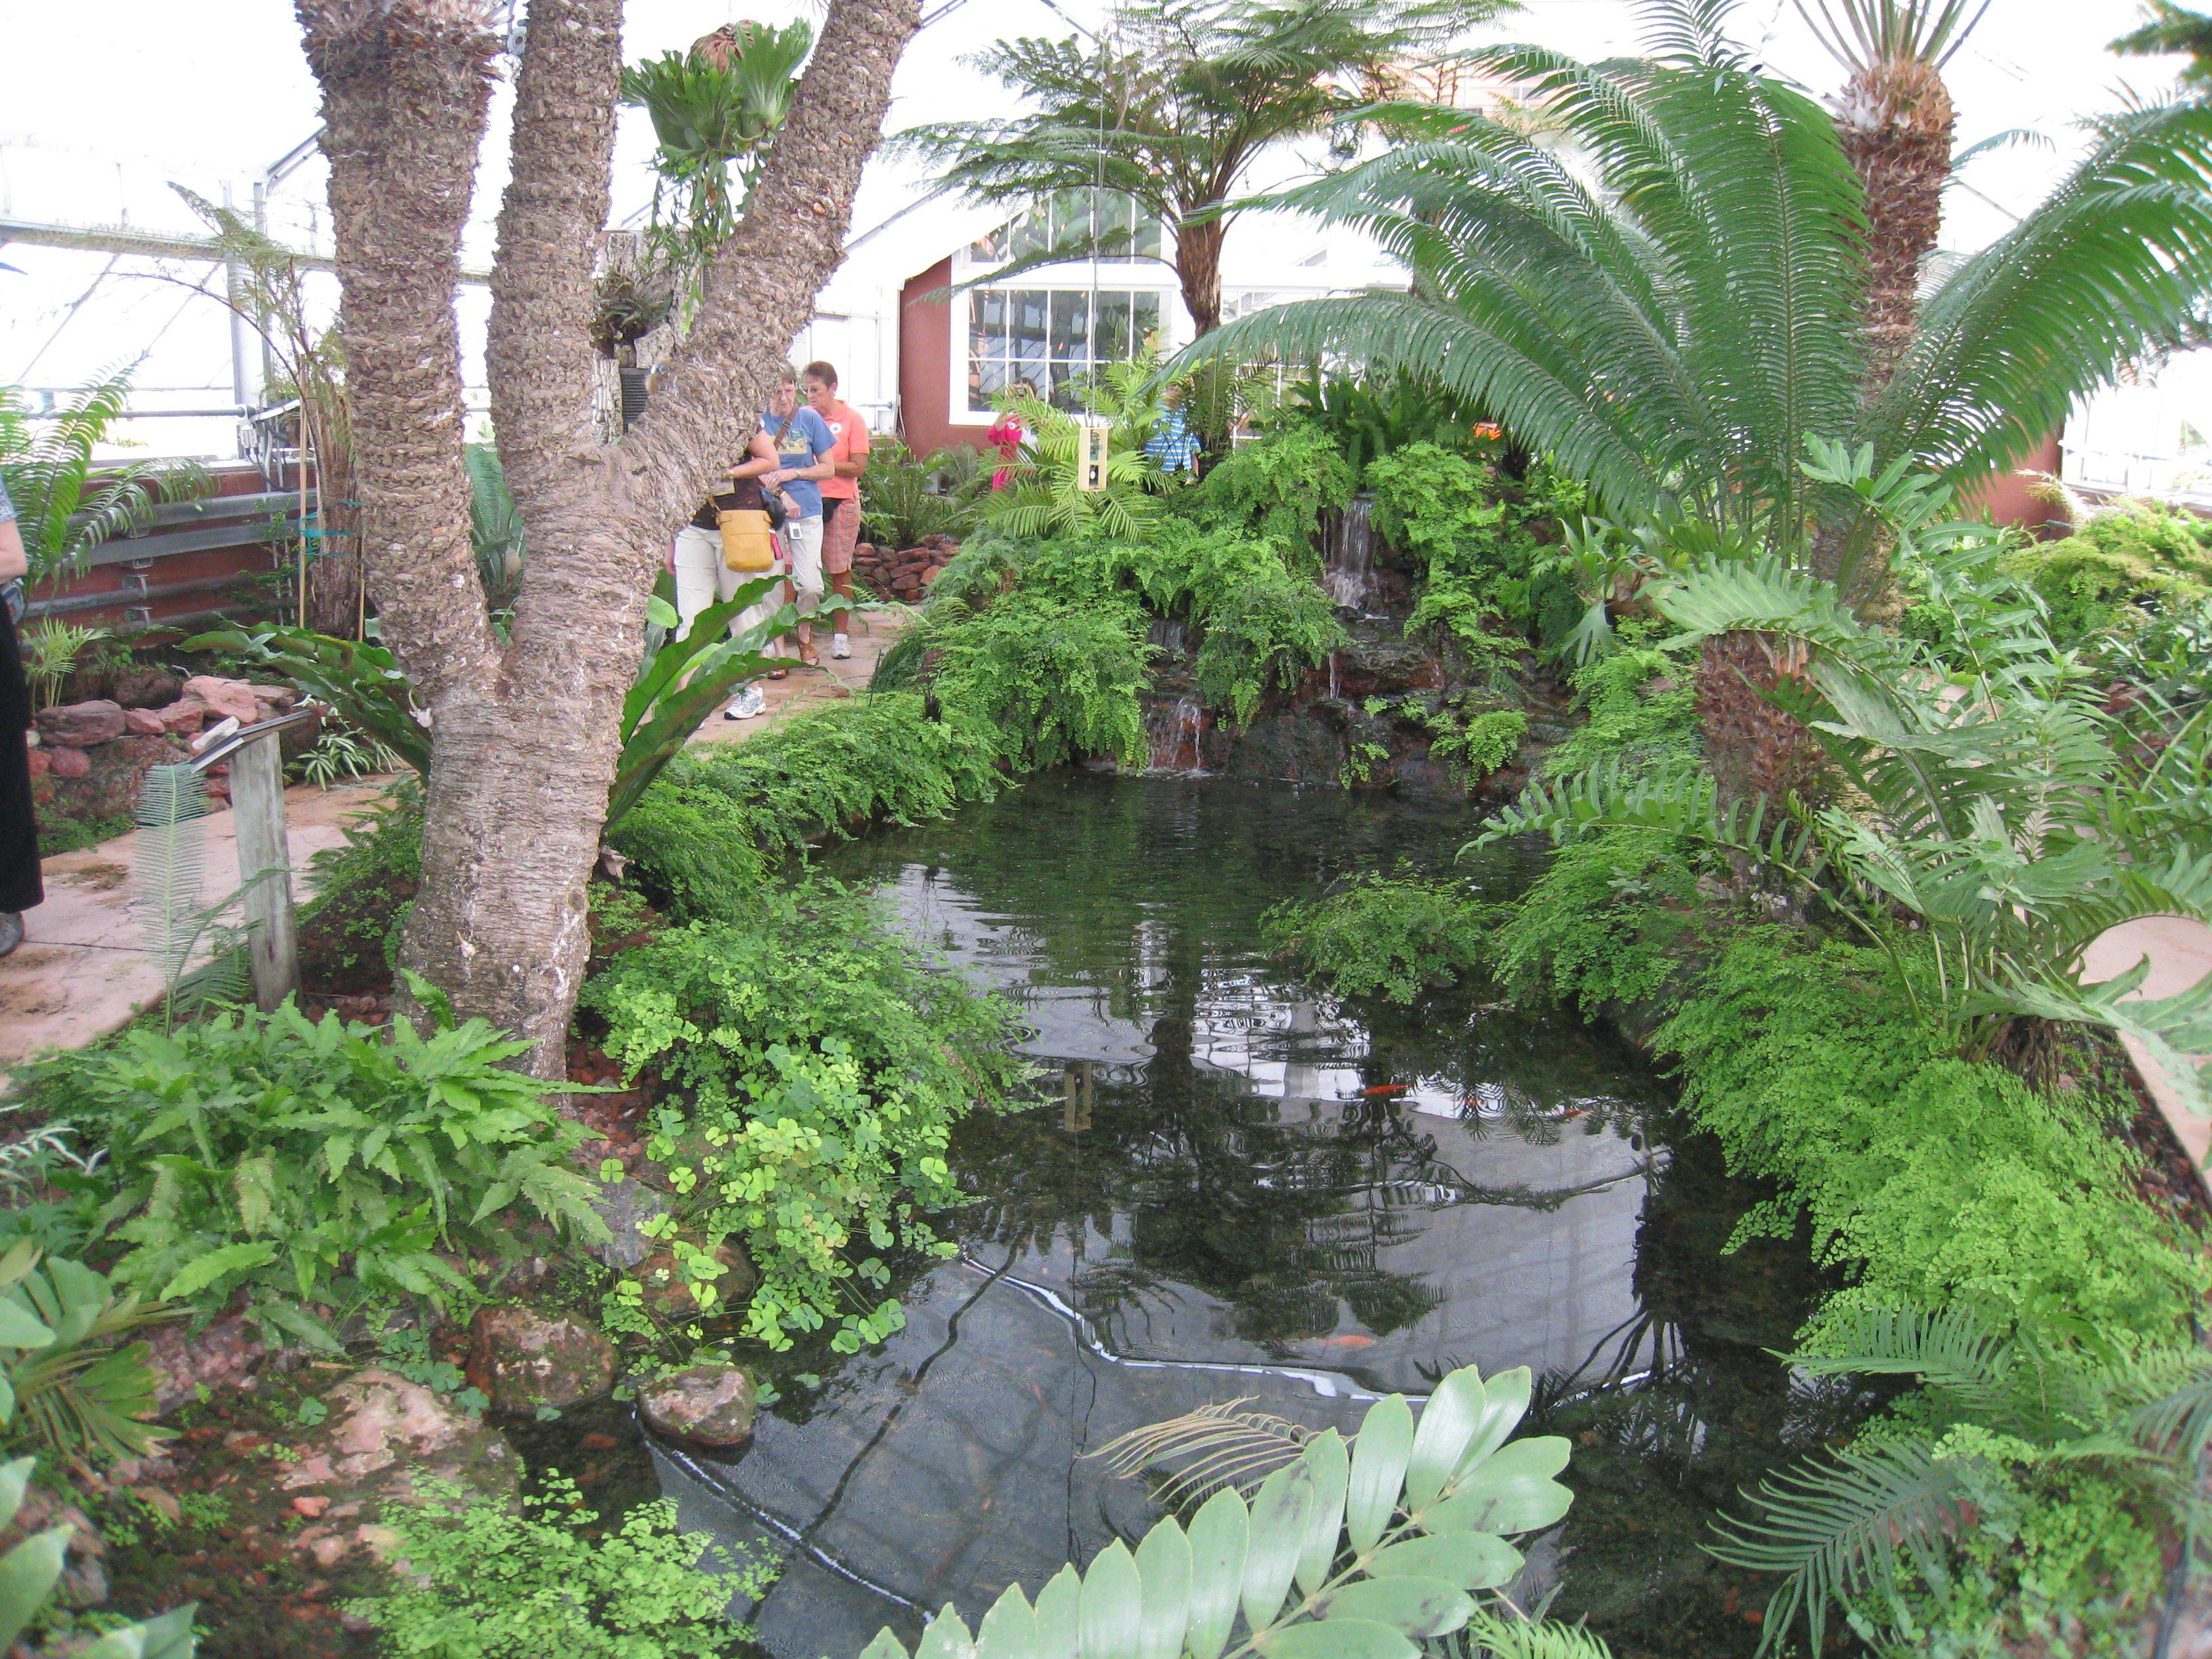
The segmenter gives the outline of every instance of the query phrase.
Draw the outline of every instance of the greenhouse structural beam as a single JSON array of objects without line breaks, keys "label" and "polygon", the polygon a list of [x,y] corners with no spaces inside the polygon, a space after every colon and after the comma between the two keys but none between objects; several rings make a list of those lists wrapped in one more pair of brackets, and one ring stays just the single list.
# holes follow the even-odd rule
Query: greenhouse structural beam
[{"label": "greenhouse structural beam", "polygon": [[[228,264],[227,256],[212,239],[163,234],[121,227],[83,227],[0,216],[0,246],[13,243],[81,251],[191,260],[213,264]],[[336,264],[329,256],[287,249],[295,264],[307,270],[333,270]],[[464,285],[486,286],[490,279],[488,270],[463,269],[459,279]]]}]

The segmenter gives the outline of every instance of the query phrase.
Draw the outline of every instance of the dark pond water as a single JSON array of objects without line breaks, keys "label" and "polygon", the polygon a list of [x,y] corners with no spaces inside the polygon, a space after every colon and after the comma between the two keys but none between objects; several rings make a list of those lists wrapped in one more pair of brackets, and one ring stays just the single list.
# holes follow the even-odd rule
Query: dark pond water
[{"label": "dark pond water", "polygon": [[[1200,781],[1052,775],[950,821],[840,849],[833,872],[878,888],[899,923],[960,970],[1015,999],[1035,1028],[1044,1103],[963,1126],[954,1160],[975,1205],[948,1222],[962,1254],[905,1284],[906,1329],[875,1352],[795,1356],[771,1368],[781,1396],[744,1454],[725,1461],[653,1453],[687,1524],[785,1554],[783,1576],[750,1616],[774,1659],[845,1659],[888,1623],[909,1638],[948,1599],[973,1618],[1012,1581],[1030,1589],[1156,1512],[1143,1484],[1114,1479],[1083,1454],[1134,1426],[1237,1396],[1306,1424],[1352,1426],[1379,1391],[1424,1392],[1454,1365],[1534,1367],[1546,1426],[1575,1437],[1576,1510],[1534,1553],[1526,1591],[1601,1628],[1623,1656],[1747,1653],[1763,1593],[1697,1551],[1707,1517],[1747,1480],[1836,1427],[1843,1404],[1794,1389],[1765,1349],[1786,1343],[1814,1288],[1802,1253],[1772,1245],[1723,1255],[1734,1218],[1759,1194],[1725,1178],[1710,1145],[1679,1132],[1664,1085],[1623,1045],[1573,1022],[1456,997],[1409,1012],[1342,1007],[1298,982],[1261,951],[1261,914],[1358,869],[1448,862],[1469,819],[1343,795]],[[1501,890],[1528,878],[1525,855],[1505,853],[1477,872]]]}]

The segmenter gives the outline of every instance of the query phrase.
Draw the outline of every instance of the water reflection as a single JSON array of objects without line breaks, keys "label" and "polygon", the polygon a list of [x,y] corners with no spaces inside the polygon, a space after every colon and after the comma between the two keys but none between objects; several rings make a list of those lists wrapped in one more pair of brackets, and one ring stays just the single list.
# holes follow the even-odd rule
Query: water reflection
[{"label": "water reflection", "polygon": [[[1031,1109],[968,1122],[955,1140],[954,1165],[974,1203],[954,1222],[963,1253],[902,1285],[908,1327],[879,1350],[852,1358],[800,1357],[779,1368],[785,1397],[736,1459],[657,1458],[690,1524],[783,1540],[791,1565],[753,1618],[777,1659],[856,1653],[884,1622],[914,1634],[922,1610],[954,1600],[971,1616],[1015,1581],[1034,1592],[1051,1571],[1152,1518],[1145,1488],[1110,1479],[1082,1455],[1129,1428],[1229,1397],[1310,1423],[1351,1427],[1378,1391],[1421,1392],[1452,1364],[1530,1365],[1545,1376],[1545,1410],[1576,1432],[1582,1504],[1554,1549],[1563,1611],[1586,1611],[1634,1651],[1710,1654],[1751,1646],[1729,1584],[1692,1547],[1705,1512],[1759,1464],[1828,1431],[1848,1402],[1797,1398],[1762,1348],[1785,1340],[1804,1309],[1802,1253],[1718,1254],[1748,1195],[1723,1179],[1706,1147],[1670,1146],[1665,1093],[1629,1053],[1573,1024],[1446,999],[1407,1014],[1358,1017],[1292,981],[1258,949],[1261,913],[1356,868],[1446,860],[1468,823],[1395,806],[1223,783],[1048,777],[960,818],[844,850],[836,873],[878,886],[903,927],[1019,1003],[1035,1027],[1042,1101]],[[1510,854],[1484,873],[1502,884],[1525,874]]]}]

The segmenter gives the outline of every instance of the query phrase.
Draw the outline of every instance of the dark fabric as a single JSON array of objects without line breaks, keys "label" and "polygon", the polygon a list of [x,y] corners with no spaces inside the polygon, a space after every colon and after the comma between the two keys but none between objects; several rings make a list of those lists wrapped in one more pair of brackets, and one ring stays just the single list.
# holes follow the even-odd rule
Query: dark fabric
[{"label": "dark fabric", "polygon": [[41,903],[44,896],[25,738],[31,724],[31,704],[14,622],[0,606],[0,912],[19,912]]},{"label": "dark fabric", "polygon": [[718,529],[717,511],[762,510],[763,506],[762,491],[756,478],[730,480],[731,488],[728,493],[713,496],[699,508],[692,521],[693,526],[705,530]]}]

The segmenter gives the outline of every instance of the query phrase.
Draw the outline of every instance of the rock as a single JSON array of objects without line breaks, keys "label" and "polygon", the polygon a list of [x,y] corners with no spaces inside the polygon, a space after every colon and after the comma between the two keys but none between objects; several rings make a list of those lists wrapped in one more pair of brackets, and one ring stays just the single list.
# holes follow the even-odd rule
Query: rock
[{"label": "rock", "polygon": [[162,721],[162,729],[170,734],[185,735],[197,733],[205,722],[209,707],[198,698],[187,696],[151,712]]},{"label": "rock", "polygon": [[[26,753],[30,775],[33,779],[47,775],[52,770],[53,751],[42,749],[31,749]],[[86,764],[88,770],[88,760]]]},{"label": "rock", "polygon": [[387,1560],[394,1536],[382,1522],[388,1508],[431,1498],[463,1504],[483,1499],[512,1508],[518,1504],[521,1462],[501,1434],[424,1387],[376,1367],[348,1376],[322,1395],[330,1414],[292,1445],[295,1461],[270,1466],[281,1513],[301,1516],[301,1498],[329,1500],[291,1536],[291,1542],[326,1568],[360,1553]]},{"label": "rock", "polygon": [[[132,816],[144,773],[151,765],[184,758],[184,744],[177,738],[128,735],[84,751],[54,750],[57,776],[76,780],[58,796],[55,809],[63,815],[87,821]],[[64,770],[60,759],[65,752],[76,752],[88,764],[84,771]]]},{"label": "rock", "polygon": [[754,1384],[747,1370],[734,1365],[701,1363],[665,1376],[640,1395],[641,1411],[648,1427],[667,1437],[707,1449],[725,1449],[741,1445],[750,1438],[756,1413]]},{"label": "rock", "polygon": [[331,1499],[325,1495],[296,1497],[291,1500],[290,1507],[297,1514],[309,1519],[320,1519],[330,1508]]},{"label": "rock", "polygon": [[617,1364],[614,1346],[601,1332],[571,1316],[541,1312],[523,1305],[480,1309],[471,1324],[471,1346],[465,1369],[470,1380],[501,1411],[527,1414],[541,1406],[564,1408],[604,1395],[612,1389]]},{"label": "rock", "polygon": [[234,1315],[216,1320],[196,1334],[180,1323],[165,1323],[153,1328],[147,1339],[149,1363],[156,1375],[155,1405],[156,1415],[166,1415],[206,1389],[210,1394],[246,1390],[253,1385],[268,1353],[256,1328],[242,1316]]},{"label": "rock", "polygon": [[180,693],[180,681],[173,675],[155,666],[140,666],[124,671],[114,677],[112,694],[114,700],[126,709],[149,709],[174,702]]},{"label": "rock", "polygon": [[84,748],[107,742],[124,734],[125,721],[123,707],[110,699],[96,699],[78,703],[49,708],[37,711],[34,719],[44,744]]},{"label": "rock", "polygon": [[58,748],[45,751],[50,757],[49,764],[52,776],[60,779],[76,780],[88,777],[92,769],[90,758],[83,750],[72,748]]},{"label": "rock", "polygon": [[270,705],[280,712],[290,712],[299,702],[299,694],[295,687],[280,684],[254,684],[250,688],[257,701]]},{"label": "rock", "polygon": [[[659,1248],[637,1266],[633,1275],[641,1283],[647,1304],[666,1319],[690,1319],[701,1312],[690,1282],[679,1269],[672,1251]],[[743,1305],[757,1285],[757,1275],[749,1258],[737,1245],[726,1242],[714,1249],[714,1255],[727,1270],[714,1281],[719,1303],[723,1305]]]},{"label": "rock", "polygon": [[161,714],[154,708],[130,705],[124,709],[124,723],[126,734],[162,736],[169,730]]},{"label": "rock", "polygon": [[641,1230],[644,1224],[666,1213],[668,1206],[664,1195],[632,1176],[598,1189],[592,1202],[613,1236],[608,1242],[595,1248],[595,1254],[605,1265],[619,1272],[637,1267],[653,1254],[655,1245]]},{"label": "rock", "polygon": [[197,698],[216,718],[236,717],[242,725],[253,723],[256,718],[256,701],[254,689],[246,682],[202,675],[188,678],[182,688],[185,696]]},{"label": "rock", "polygon": [[66,1548],[64,1569],[56,1587],[56,1600],[64,1607],[81,1609],[98,1607],[108,1600],[109,1588],[105,1565],[106,1548],[104,1539],[83,1510],[40,1486],[27,1488],[14,1519],[0,1533],[0,1555],[29,1536],[62,1524],[76,1528]]}]

